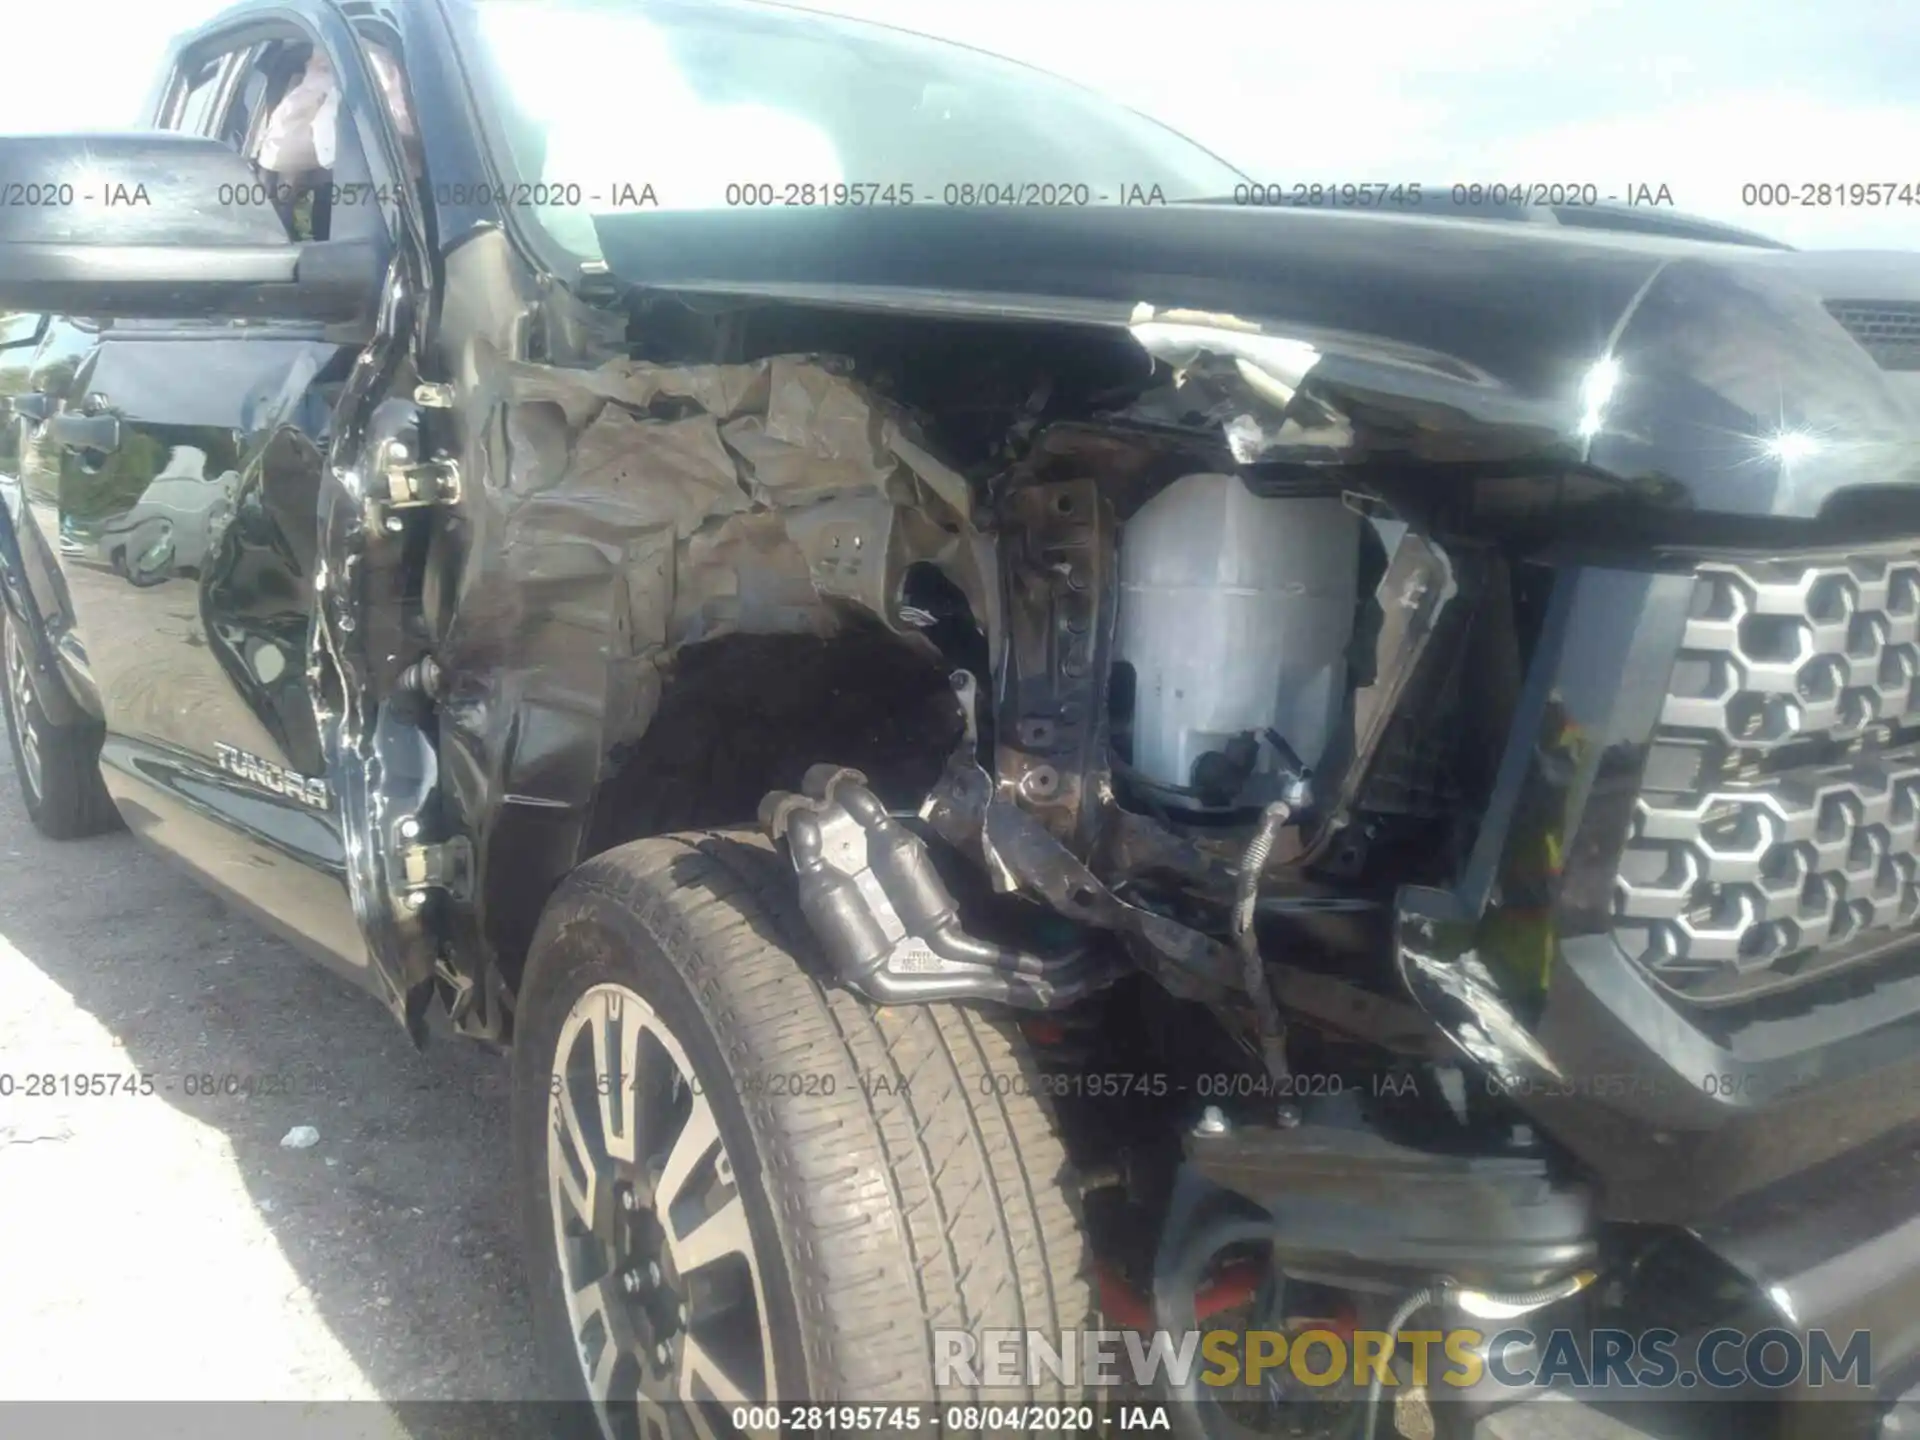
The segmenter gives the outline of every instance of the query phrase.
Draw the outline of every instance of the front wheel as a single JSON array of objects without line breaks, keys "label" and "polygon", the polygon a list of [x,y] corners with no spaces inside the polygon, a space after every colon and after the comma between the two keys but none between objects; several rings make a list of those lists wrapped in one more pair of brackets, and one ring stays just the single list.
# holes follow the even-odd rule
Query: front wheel
[{"label": "front wheel", "polygon": [[705,834],[646,839],[600,855],[572,873],[547,906],[531,951],[515,1033],[514,1137],[538,1334],[563,1393],[590,1400],[606,1435],[733,1434],[730,1421],[763,1401],[938,1402],[923,1433],[941,1435],[946,1403],[985,1399],[1060,1403],[1083,1398],[1043,1369],[1040,1383],[1009,1394],[970,1384],[951,1337],[992,1330],[1041,1331],[1057,1347],[1063,1332],[1096,1328],[1085,1245],[1069,1195],[1064,1149],[1007,1025],[980,1012],[946,1005],[875,1009],[810,974],[807,946],[785,901],[791,874],[757,835]]},{"label": "front wheel", "polygon": [[39,831],[53,839],[77,839],[118,828],[120,819],[97,769],[103,733],[96,723],[55,724],[38,696],[29,642],[17,619],[0,609],[0,680],[15,772],[29,817]]}]

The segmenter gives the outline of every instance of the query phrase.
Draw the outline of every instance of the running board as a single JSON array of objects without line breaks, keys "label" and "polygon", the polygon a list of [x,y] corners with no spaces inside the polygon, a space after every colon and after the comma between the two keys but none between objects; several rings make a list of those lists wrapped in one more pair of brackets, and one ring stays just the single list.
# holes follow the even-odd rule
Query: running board
[{"label": "running board", "polygon": [[969,936],[961,925],[956,902],[937,873],[923,841],[889,813],[858,770],[822,764],[811,767],[802,781],[805,794],[771,791],[760,804],[760,823],[776,844],[784,839],[797,875],[800,907],[843,983],[867,999],[886,1005],[943,1001],[991,1001],[1031,1010],[1063,1009],[1113,982],[1121,971],[1076,951],[1048,957],[1003,947]]}]

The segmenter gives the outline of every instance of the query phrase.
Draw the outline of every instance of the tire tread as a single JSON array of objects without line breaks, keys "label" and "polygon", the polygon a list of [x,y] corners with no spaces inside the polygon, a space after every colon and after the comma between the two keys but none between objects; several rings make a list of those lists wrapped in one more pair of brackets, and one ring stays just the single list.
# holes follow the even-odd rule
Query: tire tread
[{"label": "tire tread", "polygon": [[[1031,1086],[996,1084],[1024,1058],[1009,1022],[956,1004],[878,1008],[821,980],[790,893],[790,872],[763,837],[745,832],[699,831],[633,841],[586,861],[561,889],[585,889],[630,908],[687,978],[741,1089],[786,1247],[819,1400],[1077,1399],[1052,1377],[1014,1393],[934,1389],[932,1330],[1039,1329],[1052,1337],[1096,1324],[1085,1243],[1072,1199],[1066,1153],[1044,1101]],[[832,1077],[831,1093],[774,1094],[765,1079],[797,1069]]]},{"label": "tire tread", "polygon": [[[55,725],[35,696],[27,700],[37,716],[35,728],[40,738],[41,782],[39,794],[33,794],[26,779],[20,738],[15,730],[12,713],[0,696],[0,710],[7,710],[5,722],[18,784],[31,822],[48,838],[61,841],[88,838],[121,828],[123,822],[99,772],[99,757],[105,731],[97,722],[85,721],[64,725]],[[0,689],[12,683],[5,673],[5,646],[12,642],[8,630],[19,621],[0,611]]]}]

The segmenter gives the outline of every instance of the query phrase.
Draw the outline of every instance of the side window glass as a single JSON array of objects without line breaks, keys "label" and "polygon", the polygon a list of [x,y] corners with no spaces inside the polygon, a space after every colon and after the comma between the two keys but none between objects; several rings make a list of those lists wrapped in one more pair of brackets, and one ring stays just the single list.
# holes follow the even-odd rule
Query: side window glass
[{"label": "side window glass", "polygon": [[0,475],[14,476],[18,475],[20,422],[5,411],[5,403],[13,396],[31,390],[28,380],[39,316],[26,314],[0,314]]},{"label": "side window glass", "polygon": [[254,51],[216,134],[251,161],[262,185],[261,195],[278,213],[291,238],[300,241],[356,238],[374,234],[385,223],[371,190],[369,167],[356,128],[339,103],[338,84],[325,53],[306,43],[276,40]]},{"label": "side window glass", "polygon": [[165,128],[191,135],[200,135],[206,132],[218,94],[223,57],[216,57],[195,68],[185,79],[183,94],[177,98]]},{"label": "side window glass", "polygon": [[274,42],[255,51],[215,133],[219,139],[241,153],[250,155],[257,146],[256,134],[272,106],[291,80],[285,44]]}]

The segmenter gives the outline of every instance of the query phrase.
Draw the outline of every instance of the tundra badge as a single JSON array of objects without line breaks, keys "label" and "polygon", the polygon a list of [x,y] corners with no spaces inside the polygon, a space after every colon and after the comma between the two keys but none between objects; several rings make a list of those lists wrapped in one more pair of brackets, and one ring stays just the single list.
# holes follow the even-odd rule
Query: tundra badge
[{"label": "tundra badge", "polygon": [[286,796],[316,809],[330,809],[330,789],[325,778],[305,776],[224,743],[216,743],[215,750],[220,769],[274,793]]}]

